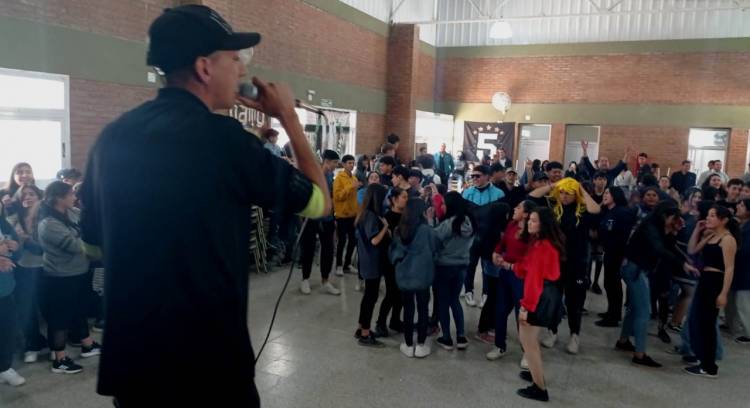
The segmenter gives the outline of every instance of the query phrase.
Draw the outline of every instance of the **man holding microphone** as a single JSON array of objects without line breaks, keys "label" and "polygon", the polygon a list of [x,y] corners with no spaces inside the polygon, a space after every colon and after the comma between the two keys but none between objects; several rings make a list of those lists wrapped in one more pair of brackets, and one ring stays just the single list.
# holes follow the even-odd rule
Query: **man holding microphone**
[{"label": "man holding microphone", "polygon": [[[165,73],[166,85],[154,99],[126,113],[105,128],[90,153],[82,194],[83,209],[82,230],[89,254],[101,254],[106,271],[105,294],[107,327],[104,333],[98,388],[100,394],[114,396],[117,407],[172,406],[211,406],[225,404],[246,407],[261,406],[254,382],[254,356],[247,325],[248,275],[251,204],[315,218],[331,213],[331,203],[326,180],[306,140],[294,109],[295,100],[288,87],[252,78],[260,93],[257,101],[238,96],[239,83],[247,74],[241,54],[261,41],[258,33],[236,33],[220,15],[206,6],[188,5],[165,10],[150,26],[147,62]],[[237,101],[279,120],[289,136],[298,168],[271,154],[255,136],[245,131],[237,120],[214,112],[231,108]]]}]

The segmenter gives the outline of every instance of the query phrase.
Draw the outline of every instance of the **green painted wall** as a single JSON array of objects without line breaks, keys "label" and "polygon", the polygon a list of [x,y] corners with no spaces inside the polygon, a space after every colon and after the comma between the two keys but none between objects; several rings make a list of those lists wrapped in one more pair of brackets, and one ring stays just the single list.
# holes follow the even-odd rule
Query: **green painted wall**
[{"label": "green painted wall", "polygon": [[[657,105],[641,104],[637,105],[625,104],[620,105],[606,104],[514,104],[504,117],[489,104],[477,103],[435,102],[436,112],[451,114],[460,120],[491,121],[499,120],[530,123],[560,123],[606,125],[702,127],[750,128],[750,106],[716,105]],[[526,120],[525,115],[530,115],[530,119]]]},{"label": "green painted wall", "polygon": [[335,16],[341,19],[345,20],[386,37],[388,36],[389,26],[385,22],[381,21],[338,0],[301,0],[319,9]]},{"label": "green painted wall", "polygon": [[0,16],[0,67],[64,74],[77,78],[130,85],[147,86],[157,86],[147,81],[147,72],[152,71],[145,64],[146,46],[144,42],[129,41],[61,27]]},{"label": "green painted wall", "polygon": [[442,47],[437,49],[438,58],[482,58],[536,56],[563,56],[648,53],[679,53],[702,52],[750,52],[750,38],[738,38],[647,41],[615,42],[606,42],[563,44],[516,45],[496,46],[468,47]]}]

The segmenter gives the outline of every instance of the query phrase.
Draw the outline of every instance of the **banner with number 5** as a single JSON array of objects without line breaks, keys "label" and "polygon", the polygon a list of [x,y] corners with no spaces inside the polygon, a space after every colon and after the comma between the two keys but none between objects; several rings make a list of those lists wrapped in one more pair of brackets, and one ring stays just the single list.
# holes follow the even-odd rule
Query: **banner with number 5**
[{"label": "banner with number 5", "polygon": [[511,157],[513,153],[515,134],[515,122],[492,123],[486,122],[472,122],[466,121],[464,124],[464,144],[463,151],[468,161],[479,162],[486,155],[492,159],[496,157],[497,150],[501,148],[505,149],[507,157]]}]

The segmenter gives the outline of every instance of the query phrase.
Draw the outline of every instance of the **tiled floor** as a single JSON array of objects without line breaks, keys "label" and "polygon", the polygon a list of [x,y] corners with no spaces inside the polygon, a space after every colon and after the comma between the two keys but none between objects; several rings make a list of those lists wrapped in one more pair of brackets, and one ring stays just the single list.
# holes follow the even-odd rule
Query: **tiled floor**
[{"label": "tiled floor", "polygon": [[[335,297],[318,292],[319,282],[313,285],[313,295],[303,296],[298,290],[300,271],[295,269],[295,276],[283,301],[269,342],[258,364],[256,381],[265,407],[283,408],[328,407],[459,407],[463,408],[540,406],[516,396],[515,390],[525,385],[518,377],[518,363],[521,356],[515,331],[510,332],[509,353],[501,361],[489,362],[483,357],[490,347],[473,341],[466,352],[447,352],[433,345],[433,354],[424,360],[407,359],[398,352],[399,338],[386,339],[386,349],[368,349],[358,346],[352,336],[357,320],[361,293],[353,291],[356,275],[336,279],[343,289],[343,296]],[[581,353],[576,357],[563,352],[568,337],[565,322],[561,329],[561,341],[554,350],[545,350],[543,355],[551,400],[550,407],[689,407],[750,408],[750,348],[737,345],[725,337],[726,359],[720,363],[720,379],[712,380],[691,377],[681,372],[683,366],[676,357],[664,353],[667,347],[654,336],[649,337],[649,353],[666,367],[659,369],[644,369],[631,365],[628,355],[614,351],[612,347],[620,329],[604,329],[594,326],[594,312],[603,311],[604,297],[590,294],[587,306],[593,315],[585,317],[581,340]],[[0,385],[0,408],[65,407],[110,407],[110,400],[95,394],[97,358],[81,362],[87,368],[82,374],[71,376],[52,375],[46,362],[22,367],[18,370],[29,382],[16,390]],[[288,270],[277,270],[268,275],[253,275],[251,279],[250,325],[256,350],[260,347],[273,311],[273,307]],[[468,334],[473,337],[480,310],[469,307],[466,312]],[[213,358],[215,351],[206,350],[206,358]]]}]

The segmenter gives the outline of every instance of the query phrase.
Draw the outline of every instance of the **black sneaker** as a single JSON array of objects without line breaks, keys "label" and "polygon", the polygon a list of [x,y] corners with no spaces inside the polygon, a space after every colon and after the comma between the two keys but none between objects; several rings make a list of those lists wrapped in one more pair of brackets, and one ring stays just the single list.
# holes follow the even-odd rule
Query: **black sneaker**
[{"label": "black sneaker", "polygon": [[456,346],[458,350],[464,350],[468,348],[469,342],[467,338],[462,336],[461,337],[457,337],[457,339]]},{"label": "black sneaker", "polygon": [[363,336],[361,335],[362,329],[357,329],[354,334],[354,337],[357,339],[359,339]]},{"label": "black sneaker", "polygon": [[736,338],[735,337],[735,342],[739,344],[745,345],[750,344],[750,338],[749,338],[745,336],[741,336]]},{"label": "black sneaker", "polygon": [[615,345],[615,349],[623,351],[631,352],[635,352],[635,346],[629,341],[631,340],[627,340],[623,342],[617,341]]},{"label": "black sneaker", "polygon": [[376,325],[375,331],[374,332],[374,336],[377,338],[385,338],[389,337],[390,334],[388,330],[385,325]]},{"label": "black sneaker", "polygon": [[672,323],[668,323],[670,324],[667,324],[667,329],[678,333],[681,332],[682,328],[682,326],[680,325],[673,325]]},{"label": "black sneaker", "polygon": [[602,319],[595,322],[595,325],[601,327],[619,327],[619,322],[614,320],[610,319],[606,317]]},{"label": "black sneaker", "polygon": [[81,357],[86,358],[97,356],[101,354],[101,345],[96,342],[93,342],[91,346],[87,347],[83,345],[81,347]]},{"label": "black sneaker", "polygon": [[650,356],[644,354],[643,358],[639,358],[634,356],[632,360],[633,364],[640,365],[653,368],[658,368],[662,367],[662,365],[653,360]]},{"label": "black sneaker", "polygon": [[669,344],[671,343],[671,339],[669,335],[666,331],[665,329],[659,329],[658,332],[658,336],[661,341],[667,344]]},{"label": "black sneaker", "polygon": [[545,402],[549,401],[549,398],[547,390],[543,390],[539,388],[536,384],[532,384],[532,385],[526,388],[520,389],[517,392],[518,395],[525,398]]},{"label": "black sneaker", "polygon": [[718,373],[712,373],[714,374],[709,373],[702,369],[699,365],[684,368],[684,371],[689,374],[706,378],[714,379],[718,378]]},{"label": "black sneaker", "polygon": [[519,376],[522,380],[533,383],[533,379],[531,374],[530,371],[526,371],[524,370],[519,372]]},{"label": "black sneaker", "polygon": [[594,285],[592,285],[591,291],[595,294],[600,295],[603,293],[601,288],[600,287],[596,282]]},{"label": "black sneaker", "polygon": [[696,356],[692,355],[687,355],[682,357],[682,361],[689,364],[695,364],[699,362],[699,360]]},{"label": "black sneaker", "polygon": [[69,357],[66,357],[61,360],[55,360],[52,365],[51,372],[57,374],[75,374],[79,373],[83,371],[83,367],[73,362]]},{"label": "black sneaker", "polygon": [[454,344],[451,338],[446,339],[442,337],[439,337],[436,341],[442,348],[449,351],[453,350]]},{"label": "black sneaker", "polygon": [[374,337],[372,333],[371,332],[370,336],[364,337],[360,337],[358,341],[358,344],[362,346],[379,348],[386,347],[384,346],[386,345],[379,341]]}]

